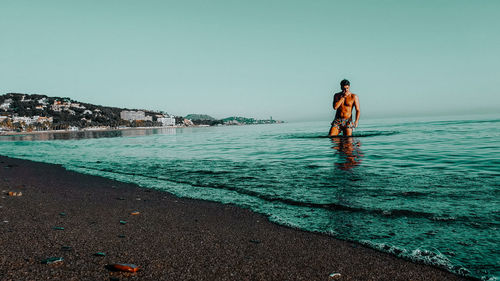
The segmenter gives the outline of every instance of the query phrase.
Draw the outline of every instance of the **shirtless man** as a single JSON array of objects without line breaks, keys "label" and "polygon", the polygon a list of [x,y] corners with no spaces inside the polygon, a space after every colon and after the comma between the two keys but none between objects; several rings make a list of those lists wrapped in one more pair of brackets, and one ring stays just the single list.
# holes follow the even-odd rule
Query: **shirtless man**
[{"label": "shirtless man", "polygon": [[[335,118],[331,125],[329,136],[337,136],[342,131],[344,136],[351,136],[353,128],[357,128],[360,115],[360,109],[359,100],[358,96],[350,92],[350,83],[347,79],[343,79],[340,84],[342,91],[334,95],[333,107],[336,112]],[[353,105],[356,110],[356,118],[353,124],[352,117]]]}]

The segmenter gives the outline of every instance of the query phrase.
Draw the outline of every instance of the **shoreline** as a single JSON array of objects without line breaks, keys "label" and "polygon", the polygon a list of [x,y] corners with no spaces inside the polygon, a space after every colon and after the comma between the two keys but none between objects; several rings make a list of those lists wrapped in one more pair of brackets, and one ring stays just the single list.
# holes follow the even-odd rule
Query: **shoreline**
[{"label": "shoreline", "polygon": [[[10,132],[0,131],[0,136],[8,136],[25,135],[48,134],[69,133],[92,132],[104,132],[123,131],[136,130],[159,129],[182,128],[189,128],[184,126],[159,126],[157,127],[137,127],[115,128],[96,129],[82,130],[48,130],[44,131],[18,132]],[[197,126],[190,126],[193,127],[199,127]]]},{"label": "shoreline", "polygon": [[[351,242],[341,240],[322,234],[303,231],[271,223],[265,216],[231,205],[192,199],[179,198],[164,191],[142,188],[134,184],[124,183],[97,176],[86,175],[64,169],[63,166],[0,156],[0,188],[2,195],[0,202],[0,241],[8,241],[0,246],[0,279],[11,280],[37,279],[66,280],[80,280],[108,278],[150,280],[327,280],[331,273],[341,273],[341,280],[477,280],[472,278],[459,276],[435,267],[412,262]],[[105,266],[112,263],[134,263],[142,269],[136,273],[110,272]],[[41,261],[51,257],[64,257],[64,262],[50,265],[41,264]],[[10,196],[5,194],[10,191],[22,192],[22,196]],[[99,252],[104,252],[106,256],[94,256]],[[139,215],[130,215],[135,211],[139,211]]]},{"label": "shoreline", "polygon": [[[0,131],[0,136],[11,136],[28,135],[51,134],[64,134],[73,133],[96,132],[105,132],[128,131],[140,130],[161,129],[167,129],[190,128],[199,128],[214,127],[218,126],[202,125],[183,126],[177,125],[172,126],[165,126],[143,127],[136,127],[114,128],[93,129],[71,130],[57,130],[35,131],[30,132],[26,131],[21,132],[5,131]],[[221,125],[224,126],[236,126],[257,125],[270,125],[268,124],[241,124],[239,125]],[[286,123],[284,122],[278,123],[279,124]]]}]

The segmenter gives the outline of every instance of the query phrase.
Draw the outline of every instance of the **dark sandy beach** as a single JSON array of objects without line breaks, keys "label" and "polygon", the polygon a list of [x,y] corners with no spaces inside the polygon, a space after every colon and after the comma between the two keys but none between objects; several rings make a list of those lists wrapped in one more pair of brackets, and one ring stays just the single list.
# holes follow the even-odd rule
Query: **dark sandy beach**
[{"label": "dark sandy beach", "polygon": [[[339,240],[324,235],[305,232],[276,225],[267,221],[266,217],[238,207],[203,201],[178,198],[169,194],[107,179],[68,171],[57,165],[0,157],[0,189],[2,193],[0,201],[0,280],[328,280],[331,273],[340,273],[340,280],[470,280],[433,267],[414,263],[352,243]],[[131,263],[140,267],[140,271],[135,273],[113,272],[105,266],[114,263]],[[48,265],[41,262],[49,257],[62,257],[65,261]],[[8,196],[9,191],[22,192],[22,196]],[[99,252],[103,252],[106,256],[95,256]],[[139,215],[130,215],[137,210]]]}]

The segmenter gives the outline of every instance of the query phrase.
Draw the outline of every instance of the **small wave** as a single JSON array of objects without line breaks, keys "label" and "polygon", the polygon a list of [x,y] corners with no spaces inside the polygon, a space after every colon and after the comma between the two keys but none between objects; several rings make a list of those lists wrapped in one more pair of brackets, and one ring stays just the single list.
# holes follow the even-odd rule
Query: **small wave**
[{"label": "small wave", "polygon": [[[306,134],[290,134],[279,136],[278,137],[278,138],[283,139],[313,139],[334,138],[344,138],[346,137],[341,135],[337,136],[330,136],[319,133],[310,133]],[[362,131],[360,132],[354,132],[352,136],[349,137],[353,138],[368,137],[382,136],[386,136],[395,135],[401,133],[398,131]]]},{"label": "small wave", "polygon": [[211,175],[215,175],[228,174],[232,172],[228,171],[221,171],[203,170],[193,170],[195,171],[190,171],[187,173],[194,174]]},{"label": "small wave", "polygon": [[441,221],[445,222],[450,221],[454,221],[458,219],[456,217],[440,216],[435,216],[431,218],[433,219],[431,220],[437,221]]},{"label": "small wave", "polygon": [[457,120],[441,121],[437,121],[429,122],[429,124],[434,125],[455,125],[472,124],[491,123],[496,123],[500,122],[500,119],[494,119],[492,120]]},{"label": "small wave", "polygon": [[408,250],[387,244],[383,243],[378,243],[367,240],[361,240],[360,243],[371,248],[372,248],[385,252],[390,253],[397,256],[402,257],[408,253]]},{"label": "small wave", "polygon": [[471,276],[471,272],[467,269],[461,266],[452,264],[452,262],[443,254],[437,250],[437,249],[433,251],[424,249],[416,249],[412,251],[385,243],[379,243],[367,240],[361,240],[360,243],[371,248],[384,252],[390,253],[399,257],[410,260],[414,262],[435,266],[442,268],[462,276]]},{"label": "small wave", "polygon": [[268,213],[267,215],[269,220],[272,222],[282,225],[292,228],[297,229],[303,229],[298,225],[293,223],[288,220],[277,215]]}]

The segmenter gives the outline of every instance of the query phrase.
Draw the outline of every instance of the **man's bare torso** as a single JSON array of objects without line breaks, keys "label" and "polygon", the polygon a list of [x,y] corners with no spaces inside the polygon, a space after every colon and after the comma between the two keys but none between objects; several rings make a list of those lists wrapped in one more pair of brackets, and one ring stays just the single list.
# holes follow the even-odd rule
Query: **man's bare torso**
[{"label": "man's bare torso", "polygon": [[334,95],[334,104],[338,102],[343,96],[344,98],[344,102],[338,107],[335,115],[335,119],[341,118],[342,119],[348,119],[352,117],[352,113],[355,101],[357,96],[353,93],[350,93],[346,95],[345,96],[343,92],[339,92]]}]

